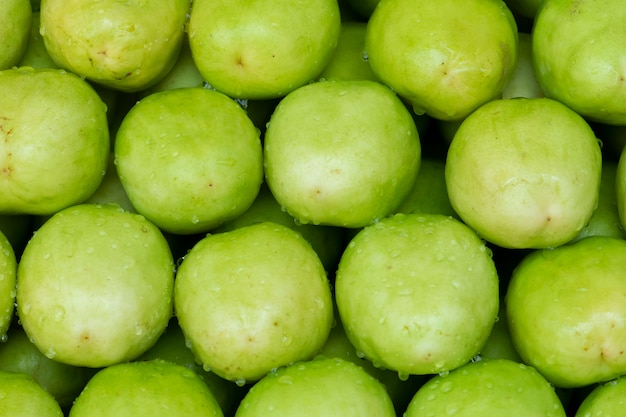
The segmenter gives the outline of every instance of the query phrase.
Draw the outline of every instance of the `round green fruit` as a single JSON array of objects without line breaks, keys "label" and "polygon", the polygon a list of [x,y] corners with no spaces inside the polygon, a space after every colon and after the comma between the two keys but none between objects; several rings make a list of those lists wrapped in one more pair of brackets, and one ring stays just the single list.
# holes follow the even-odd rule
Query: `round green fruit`
[{"label": "round green fruit", "polygon": [[159,81],[170,71],[178,57],[185,34],[184,30],[190,6],[190,0],[168,0],[156,2],[142,1],[59,0],[46,0],[40,7],[41,31],[46,49],[55,63],[62,67],[90,80],[117,90],[132,92],[147,88]]},{"label": "round green fruit", "polygon": [[33,16],[30,0],[4,0],[0,6],[0,70],[8,69],[17,64],[25,52],[28,46],[31,24]]},{"label": "round green fruit", "polygon": [[134,209],[165,231],[177,234],[191,234],[205,232],[237,217],[249,208],[258,193],[263,177],[263,158],[259,132],[243,110],[234,100],[219,92],[201,87],[191,87],[167,90],[150,95],[134,105],[124,118],[117,132],[115,143],[115,160],[120,180]]},{"label": "round green fruit", "polygon": [[609,124],[621,125],[626,124],[626,104],[623,98],[626,93],[626,70],[622,45],[626,42],[626,27],[623,23],[626,18],[626,9],[622,0],[544,0],[537,12],[533,28],[533,63],[537,79],[546,95],[563,103],[587,119]]},{"label": "round green fruit", "polygon": [[298,417],[304,415],[318,417],[360,417],[365,416],[392,417],[396,415],[391,401],[383,385],[362,368],[351,362],[338,358],[324,358],[302,362],[298,362],[270,373],[254,385],[242,401],[235,415],[237,417],[262,417],[272,414],[288,417]]},{"label": "round green fruit", "polygon": [[189,41],[193,57],[199,71],[207,82],[216,89],[232,97],[247,99],[265,99],[281,97],[293,90],[315,79],[329,62],[336,46],[341,24],[339,9],[336,0],[317,0],[300,3],[289,0],[270,1],[224,0],[194,0],[189,23]]},{"label": "round green fruit", "polygon": [[14,310],[14,304],[16,295],[17,263],[16,255],[11,243],[0,229],[0,335],[5,335],[12,321]]},{"label": "round green fruit", "polygon": [[420,165],[421,147],[415,122],[401,100],[386,86],[370,80],[328,80],[303,86],[291,93],[280,102],[273,114],[266,132],[264,146],[266,181],[277,201],[300,222],[352,228],[362,227],[393,212],[411,190]]},{"label": "round green fruit", "polygon": [[0,200],[0,213],[11,214],[33,214],[48,215],[71,205],[82,202],[92,194],[100,184],[105,173],[110,147],[106,108],[100,97],[86,81],[71,73],[61,70],[20,67],[0,72],[0,186],[3,196]]},{"label": "round green fruit", "polygon": [[450,202],[462,220],[487,241],[506,248],[541,248],[558,246],[572,240],[588,222],[598,203],[602,166],[601,149],[593,131],[582,117],[557,101],[546,98],[497,99],[482,106],[462,122],[455,134],[448,150],[445,175]]},{"label": "round green fruit", "polygon": [[619,377],[617,379],[591,387],[591,390],[583,400],[576,412],[575,417],[608,417],[621,415],[626,407],[626,377]]},{"label": "round green fruit", "polygon": [[190,416],[223,417],[223,413],[213,395],[200,376],[184,366],[161,360],[129,362],[110,366],[101,370],[92,377],[76,400],[69,413],[69,417],[128,417],[141,416],[164,417],[185,417]]},{"label": "round green fruit", "polygon": [[566,413],[562,404],[554,389],[544,377],[533,368],[517,362],[506,359],[492,359],[469,363],[445,375],[435,376],[420,387],[408,407],[404,417],[439,416],[472,417],[478,416],[524,417],[565,417]]},{"label": "round green fruit", "polygon": [[502,0],[442,0],[435,2],[425,2],[421,0],[381,0],[369,19],[365,40],[365,48],[371,68],[378,77],[411,103],[417,114],[425,113],[437,119],[450,120],[461,120],[482,104],[500,95],[515,69],[517,54],[517,26],[512,14]]},{"label": "round green fruit", "polygon": [[159,229],[140,215],[124,211],[116,205],[82,204],[65,209],[52,216],[41,226],[27,245],[18,266],[17,311],[22,325],[29,338],[48,358],[72,365],[90,367],[102,367],[135,358],[152,346],[164,330],[172,313],[174,277],[174,263],[168,244]]},{"label": "round green fruit", "polygon": [[0,371],[0,398],[2,398],[2,402],[0,402],[0,414],[4,416],[19,417],[64,417],[63,411],[52,395],[28,375],[6,371]]},{"label": "round green fruit", "polygon": [[348,337],[359,353],[373,362],[375,366],[393,370],[401,374],[430,374],[449,371],[467,363],[477,355],[489,336],[497,316],[499,304],[497,272],[489,250],[471,229],[456,219],[444,215],[415,213],[394,215],[362,229],[349,243],[340,261],[336,276],[335,292],[338,311]]},{"label": "round green fruit", "polygon": [[606,236],[591,236],[571,244],[532,252],[523,259],[514,271],[506,295],[507,315],[511,337],[523,361],[537,369],[555,386],[565,388],[580,387],[609,380],[626,373],[626,282],[623,277],[626,266],[626,240]]},{"label": "round green fruit", "polygon": [[322,263],[313,249],[299,233],[285,226],[270,222],[262,222],[243,227],[227,232],[209,235],[196,243],[185,257],[178,269],[175,287],[175,307],[178,320],[190,347],[204,367],[222,377],[240,384],[260,379],[272,369],[312,357],[326,341],[333,321],[333,307],[329,283]]}]

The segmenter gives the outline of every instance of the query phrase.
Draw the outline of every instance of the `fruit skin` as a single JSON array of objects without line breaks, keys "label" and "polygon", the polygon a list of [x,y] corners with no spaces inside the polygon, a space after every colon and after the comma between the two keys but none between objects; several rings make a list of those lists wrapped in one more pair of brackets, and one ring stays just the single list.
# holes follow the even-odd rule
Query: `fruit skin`
[{"label": "fruit skin", "polygon": [[17,260],[16,255],[11,243],[3,232],[0,229],[0,335],[5,335],[13,319],[14,309],[14,305],[16,293]]},{"label": "fruit skin", "polygon": [[33,16],[31,5],[29,0],[4,0],[0,8],[0,70],[9,69],[18,63],[27,48]]},{"label": "fruit skin", "polygon": [[333,320],[332,296],[324,268],[316,253],[298,232],[276,223],[262,222],[239,228],[229,232],[208,235],[193,246],[178,268],[175,289],[175,312],[189,346],[205,368],[224,378],[241,384],[260,379],[272,369],[297,361],[310,358],[319,350],[328,336]]},{"label": "fruit skin", "polygon": [[591,236],[570,244],[551,249],[533,251],[523,259],[513,273],[506,295],[506,303],[510,334],[520,356],[524,362],[534,367],[557,387],[568,388],[580,387],[612,379],[626,372],[626,355],[623,348],[626,343],[626,284],[623,278],[626,267],[626,240],[607,236]]},{"label": "fruit skin", "polygon": [[45,46],[53,61],[59,66],[95,82],[120,91],[133,92],[148,88],[166,75],[175,63],[181,48],[187,16],[190,6],[190,0],[169,0],[156,3],[145,1],[131,1],[127,2],[91,0],[44,0],[40,7],[41,31]]},{"label": "fruit skin", "polygon": [[624,147],[620,154],[615,175],[615,192],[618,214],[621,225],[623,229],[626,229],[626,147]]},{"label": "fruit skin", "polygon": [[174,262],[167,242],[159,229],[140,215],[124,211],[116,205],[81,204],[59,211],[42,225],[27,244],[18,267],[17,312],[21,323],[29,338],[48,358],[71,365],[98,368],[135,358],[153,345],[164,330],[173,311]]},{"label": "fruit skin", "polygon": [[263,158],[259,132],[243,110],[234,100],[219,92],[199,87],[190,87],[157,92],[139,101],[126,115],[117,132],[114,152],[119,178],[134,209],[167,232],[178,234],[203,233],[239,216],[253,203],[263,180]]},{"label": "fruit skin", "polygon": [[560,101],[587,119],[608,124],[622,125],[626,123],[626,105],[623,98],[626,93],[626,72],[623,61],[623,45],[626,40],[626,28],[623,23],[626,18],[626,10],[621,0],[547,0],[542,3],[537,12],[533,28],[533,63],[537,80],[547,96]]},{"label": "fruit skin", "polygon": [[28,375],[6,371],[0,371],[0,397],[3,401],[0,405],[0,414],[4,416],[19,417],[30,417],[34,416],[43,417],[64,417],[63,411],[52,395]]},{"label": "fruit skin", "polygon": [[442,215],[413,213],[390,216],[362,229],[350,242],[342,255],[336,275],[335,294],[339,314],[348,338],[359,352],[376,366],[397,371],[401,374],[432,374],[452,370],[468,362],[477,355],[489,336],[498,313],[499,299],[498,276],[489,250],[471,229],[456,219]]},{"label": "fruit skin", "polygon": [[365,40],[365,48],[372,71],[402,97],[408,100],[418,114],[426,113],[436,119],[451,120],[463,119],[482,104],[499,96],[514,71],[517,55],[517,27],[511,12],[502,0],[446,0],[434,2],[425,2],[421,0],[381,0],[370,17]]},{"label": "fruit skin", "polygon": [[278,202],[299,222],[351,228],[362,227],[392,213],[409,193],[419,169],[421,157],[421,146],[415,122],[402,102],[387,86],[368,80],[329,80],[303,86],[291,93],[281,101],[272,115],[264,138],[265,178],[269,187]]},{"label": "fruit skin", "polygon": [[619,377],[614,380],[594,386],[590,386],[590,391],[583,400],[576,412],[575,417],[586,417],[617,416],[621,415],[626,407],[626,377]]},{"label": "fruit skin", "polygon": [[449,147],[446,162],[446,183],[451,204],[460,217],[484,239],[505,248],[538,248],[553,247],[566,243],[575,237],[588,222],[598,204],[602,165],[602,157],[600,147],[593,131],[583,118],[559,102],[546,98],[497,99],[482,106],[462,122]]},{"label": "fruit skin", "polygon": [[341,416],[346,417],[376,416],[381,417],[392,417],[396,415],[391,401],[383,385],[362,368],[351,362],[338,358],[321,358],[313,360],[297,362],[271,372],[253,386],[240,404],[235,417],[261,417],[273,413],[285,417],[296,417],[304,415],[319,417]]},{"label": "fruit skin", "polygon": [[553,388],[549,383],[536,369],[508,359],[487,359],[469,363],[447,374],[435,376],[424,384],[416,393],[404,414],[406,417],[454,415],[460,417],[490,416],[515,417],[521,416],[530,417],[566,417],[565,410]]},{"label": "fruit skin", "polygon": [[92,194],[99,185],[105,173],[110,146],[106,112],[106,107],[98,95],[88,83],[77,76],[62,70],[21,67],[0,71],[0,185],[4,196],[0,201],[0,214],[36,214],[47,215],[84,200]]},{"label": "fruit skin", "polygon": [[315,0],[302,4],[288,0],[273,1],[261,0],[194,0],[188,27],[190,47],[199,72],[212,87],[234,98],[251,99],[268,99],[280,97],[315,79],[331,58],[337,43],[341,22],[338,4],[335,0]]},{"label": "fruit skin", "polygon": [[69,417],[124,417],[141,416],[164,417],[185,417],[190,416],[223,417],[223,414],[215,398],[200,376],[186,367],[166,361],[156,359],[148,361],[129,362],[112,365],[101,370],[93,376],[76,400],[69,413]]}]

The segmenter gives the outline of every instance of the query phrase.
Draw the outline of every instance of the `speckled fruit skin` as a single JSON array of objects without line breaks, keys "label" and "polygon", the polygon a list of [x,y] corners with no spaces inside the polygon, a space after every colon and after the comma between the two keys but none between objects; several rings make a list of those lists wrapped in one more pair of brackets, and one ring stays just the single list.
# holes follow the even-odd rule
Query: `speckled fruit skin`
[{"label": "speckled fruit skin", "polygon": [[2,403],[0,410],[3,415],[15,417],[30,417],[34,416],[43,417],[64,417],[63,411],[52,395],[48,392],[30,376],[25,374],[6,371],[0,371],[0,398],[2,398]]},{"label": "speckled fruit skin", "polygon": [[601,179],[602,158],[600,146],[591,127],[583,118],[559,102],[546,98],[517,98],[496,100],[483,105],[462,122],[453,138],[447,153],[445,178],[451,204],[462,220],[487,241],[506,248],[540,248],[553,247],[566,243],[575,237],[588,222],[597,206]]},{"label": "speckled fruit skin", "polygon": [[166,0],[158,2],[142,1],[58,0],[44,0],[40,6],[41,32],[45,46],[50,56],[57,65],[107,87],[126,92],[134,92],[150,87],[165,77],[177,60],[185,33],[185,28],[191,0]]},{"label": "speckled fruit skin", "polygon": [[623,56],[623,45],[626,40],[626,27],[622,24],[626,18],[626,10],[621,0],[545,0],[539,7],[536,13],[533,29],[532,56],[536,77],[546,95],[563,103],[589,120],[608,124],[621,125],[626,124],[626,104],[623,99],[626,92],[626,69]]},{"label": "speckled fruit skin", "polygon": [[155,359],[147,361],[137,361],[118,364],[102,369],[92,377],[76,400],[69,413],[69,417],[130,417],[141,416],[164,417],[185,417],[190,416],[223,417],[223,413],[213,395],[201,377],[186,367],[167,361]]},{"label": "speckled fruit skin", "polygon": [[164,231],[177,234],[203,233],[237,217],[249,208],[257,195],[263,179],[263,158],[259,132],[240,105],[224,94],[200,87],[189,87],[157,92],[139,101],[125,116],[117,132],[115,143],[115,160],[120,180],[134,208]]},{"label": "speckled fruit skin", "polygon": [[419,136],[414,120],[402,101],[386,86],[370,80],[329,80],[303,86],[283,98],[272,115],[265,135],[264,150],[266,181],[277,201],[300,222],[352,228],[362,227],[390,214],[397,208],[410,191],[420,166],[421,150]]},{"label": "speckled fruit skin", "polygon": [[178,269],[175,287],[175,311],[188,344],[204,367],[224,378],[241,384],[260,379],[272,369],[312,357],[326,341],[333,321],[333,307],[329,283],[321,261],[308,242],[296,231],[276,223],[262,222],[239,228],[232,231],[208,235],[197,243],[184,258]]},{"label": "speckled fruit skin", "polygon": [[404,415],[410,417],[453,415],[459,417],[492,416],[511,417],[565,417],[566,413],[554,389],[549,383],[536,369],[508,359],[489,359],[470,363],[445,375],[438,375],[426,382],[415,394]]},{"label": "speckled fruit skin", "polygon": [[2,194],[0,201],[0,213],[48,215],[71,205],[79,203],[89,197],[99,186],[105,173],[110,148],[109,133],[106,114],[106,106],[92,87],[84,80],[73,74],[62,70],[19,67],[0,72],[0,187]]},{"label": "speckled fruit skin", "polygon": [[391,401],[383,385],[362,368],[352,362],[337,358],[323,358],[314,360],[299,362],[272,372],[256,383],[244,398],[236,412],[235,417],[263,417],[273,413],[285,417],[298,417],[304,415],[318,417],[336,416],[351,417],[371,416],[384,417],[392,417],[396,415]]},{"label": "speckled fruit skin", "polygon": [[259,0],[251,2],[246,0],[194,0],[189,22],[189,41],[193,57],[199,71],[207,82],[217,90],[236,98],[261,100],[281,97],[315,79],[329,62],[336,47],[341,24],[339,8],[336,0],[315,0],[302,3],[285,0]]},{"label": "speckled fruit skin", "polygon": [[513,73],[517,57],[517,26],[512,14],[502,0],[445,0],[434,2],[425,2],[421,0],[381,0],[369,19],[365,42],[365,48],[372,71],[384,82],[412,104],[417,114],[425,113],[440,120],[461,120],[482,104],[499,96]]},{"label": "speckled fruit skin", "polygon": [[506,303],[510,334],[520,356],[525,362],[533,366],[556,386],[566,388],[579,387],[609,380],[626,373],[626,283],[623,278],[626,267],[626,240],[605,236],[590,236],[569,245],[532,252],[524,258],[514,271],[506,294]]},{"label": "speckled fruit skin", "polygon": [[166,327],[173,310],[174,262],[167,241],[159,229],[140,215],[124,211],[116,205],[81,204],[63,210],[50,217],[38,230],[27,244],[18,267],[17,311],[23,328],[33,343],[49,358],[72,365],[97,368],[133,359],[152,346]]},{"label": "speckled fruit skin", "polygon": [[488,337],[496,319],[499,305],[497,272],[489,250],[470,228],[454,218],[442,215],[413,213],[394,215],[362,229],[349,243],[340,261],[336,276],[335,291],[338,310],[347,335],[358,352],[378,366],[396,371],[401,374],[430,374],[449,371],[469,362],[478,353]]}]

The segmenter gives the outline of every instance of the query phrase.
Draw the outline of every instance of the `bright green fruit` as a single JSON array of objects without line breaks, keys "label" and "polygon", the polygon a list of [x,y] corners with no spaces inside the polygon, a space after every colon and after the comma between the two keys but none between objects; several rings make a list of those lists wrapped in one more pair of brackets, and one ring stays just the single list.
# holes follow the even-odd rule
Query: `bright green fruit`
[{"label": "bright green fruit", "polygon": [[610,236],[618,238],[626,238],[626,234],[620,220],[617,203],[616,191],[617,171],[618,163],[612,160],[605,159],[603,163],[598,205],[589,221],[572,241],[579,240],[586,237],[598,235]]},{"label": "bright green fruit", "polygon": [[383,385],[362,368],[349,361],[338,358],[324,358],[303,362],[298,362],[270,373],[254,385],[242,401],[235,415],[237,417],[264,417],[274,414],[283,417],[299,417],[303,415],[314,417],[360,417],[365,416],[392,417],[396,415],[391,401]]},{"label": "bright green fruit", "polygon": [[134,208],[162,229],[170,233],[189,234],[205,232],[242,214],[254,201],[263,178],[263,158],[259,133],[243,109],[233,100],[220,92],[199,87],[168,90],[152,94],[138,102],[127,114],[116,133],[115,156],[119,178]]},{"label": "bright green fruit", "polygon": [[344,21],[342,23],[337,45],[332,58],[328,64],[317,79],[326,79],[365,80],[378,81],[378,79],[372,71],[370,66],[364,56],[365,48],[365,35],[368,23],[359,21]]},{"label": "bright green fruit", "polygon": [[17,263],[16,255],[11,243],[0,229],[0,335],[5,335],[12,321],[14,310],[14,303],[16,295],[16,285]]},{"label": "bright green fruit", "polygon": [[186,417],[191,416],[222,417],[223,414],[215,398],[200,376],[193,371],[183,366],[162,360],[131,362],[113,365],[101,370],[93,376],[79,396],[70,411],[69,417],[134,417],[139,416],[162,417]]},{"label": "bright green fruit", "polygon": [[575,417],[616,417],[621,416],[626,408],[626,377],[621,377],[614,380],[593,387],[590,393],[583,400],[576,412]]},{"label": "bright green fruit", "polygon": [[615,183],[616,181],[615,189],[617,204],[618,213],[623,230],[626,229],[626,147],[624,147],[620,155],[616,172]]},{"label": "bright green fruit", "polygon": [[308,224],[301,224],[285,211],[280,206],[264,182],[254,202],[243,214],[213,230],[214,234],[233,230],[241,227],[260,222],[269,221],[286,226],[297,231],[309,242],[320,258],[327,272],[334,272],[343,248],[343,229],[337,227]]},{"label": "bright green fruit", "polygon": [[0,415],[9,417],[63,417],[64,415],[61,408],[52,395],[28,375],[24,374],[5,371],[0,371],[0,397],[2,400],[0,403]]},{"label": "bright green fruit", "polygon": [[77,76],[61,70],[49,69],[35,70],[31,68],[21,67],[0,72],[0,187],[2,194],[0,201],[0,213],[11,214],[51,214],[61,209],[80,202],[90,196],[100,184],[105,172],[110,147],[105,104],[88,83]]},{"label": "bright green fruit", "polygon": [[317,0],[300,3],[289,0],[272,1],[260,0],[251,2],[246,0],[194,0],[191,12],[188,31],[191,50],[199,72],[212,87],[232,97],[248,99],[264,99],[280,97],[316,78],[330,60],[337,43],[341,22],[337,0]]},{"label": "bright green fruit", "polygon": [[506,295],[507,314],[512,339],[523,361],[533,366],[556,386],[566,388],[583,386],[608,380],[626,373],[626,282],[623,277],[626,266],[626,240],[605,236],[591,236],[575,243],[554,248],[534,251],[522,260],[513,273]]},{"label": "bright green fruit", "polygon": [[175,63],[182,44],[187,16],[190,6],[190,0],[166,0],[157,2],[143,1],[87,0],[45,0],[40,7],[41,33],[48,53],[59,66],[100,84],[122,91],[137,91],[147,88],[165,76]]},{"label": "bright green fruit", "polygon": [[75,366],[100,367],[135,358],[152,346],[166,327],[172,313],[174,264],[168,244],[159,229],[140,215],[124,211],[116,205],[82,204],[65,209],[55,214],[42,225],[27,245],[18,266],[17,310],[21,322],[30,339],[48,358]]},{"label": "bright green fruit", "polygon": [[32,15],[32,20],[27,47],[18,64],[18,66],[26,66],[34,68],[59,68],[57,64],[53,61],[45,47],[43,39],[40,33],[40,11],[35,11]]},{"label": "bright green fruit", "polygon": [[489,250],[471,229],[456,219],[444,215],[415,213],[393,215],[363,229],[349,242],[340,261],[336,277],[335,292],[338,310],[347,335],[359,352],[378,366],[396,371],[402,374],[430,374],[448,371],[467,363],[478,353],[490,334],[498,313],[498,276]]},{"label": "bright green fruit", "polygon": [[511,78],[506,85],[502,93],[502,98],[513,98],[522,97],[531,98],[544,97],[544,93],[539,85],[535,75],[532,63],[532,34],[521,32],[518,35],[518,55],[515,69]]},{"label": "bright green fruit", "polygon": [[458,417],[495,416],[506,417],[565,417],[566,413],[554,389],[542,375],[531,367],[506,359],[492,359],[470,363],[447,374],[435,376],[423,385],[416,393],[404,416],[411,417],[452,415]]},{"label": "bright green fruit", "polygon": [[623,45],[626,40],[626,27],[623,23],[626,18],[626,9],[622,0],[545,0],[537,12],[533,30],[533,61],[537,79],[546,95],[563,103],[588,119],[610,124],[622,125],[626,123],[626,103],[623,99],[626,93],[626,66],[624,62]]},{"label": "bright green fruit", "polygon": [[234,382],[226,380],[209,371],[203,369],[202,365],[198,364],[194,354],[186,345],[185,337],[176,319],[172,318],[165,331],[151,348],[138,358],[138,360],[150,360],[159,359],[168,361],[185,367],[199,374],[207,385],[220,406],[225,415],[232,416],[240,401],[243,396],[247,392],[245,388],[237,386]]},{"label": "bright green fruit", "polygon": [[502,0],[441,0],[436,2],[417,0],[381,0],[369,19],[365,42],[366,50],[371,68],[378,77],[411,103],[418,114],[425,113],[437,119],[458,120],[465,117],[482,104],[500,95],[514,71],[517,54],[517,26],[510,11]]},{"label": "bright green fruit", "polygon": [[19,325],[14,325],[9,329],[6,340],[0,344],[0,370],[26,374],[30,376],[52,395],[63,409],[69,408],[74,400],[82,390],[95,370],[64,364],[48,358],[29,340],[27,335]]},{"label": "bright green fruit", "polygon": [[395,212],[400,213],[426,213],[446,215],[459,218],[450,204],[445,181],[445,165],[444,161],[432,158],[422,158],[418,174],[414,184],[412,190]]},{"label": "bright green fruit", "polygon": [[265,172],[268,185],[276,199],[299,222],[345,227],[361,227],[392,213],[411,190],[420,165],[421,149],[418,132],[410,113],[399,98],[387,87],[374,81],[362,80],[332,80],[318,82],[297,89],[282,100],[272,115],[265,137]]},{"label": "bright green fruit", "polygon": [[241,384],[261,378],[274,368],[312,357],[325,342],[333,322],[333,307],[329,284],[323,266],[316,253],[298,232],[276,223],[264,222],[205,237],[193,246],[178,268],[175,290],[175,307],[179,323],[191,348],[204,367],[224,378]]},{"label": "bright green fruit", "polygon": [[544,97],[495,100],[482,106],[462,122],[449,147],[446,165],[446,182],[450,200],[457,214],[484,239],[499,246],[509,248],[540,248],[557,246],[573,239],[588,222],[598,202],[602,162],[600,146],[592,130],[583,118],[559,102]]},{"label": "bright green fruit", "polygon": [[33,14],[30,2],[29,0],[3,0],[0,6],[0,70],[8,69],[17,64],[25,52],[27,48]]}]

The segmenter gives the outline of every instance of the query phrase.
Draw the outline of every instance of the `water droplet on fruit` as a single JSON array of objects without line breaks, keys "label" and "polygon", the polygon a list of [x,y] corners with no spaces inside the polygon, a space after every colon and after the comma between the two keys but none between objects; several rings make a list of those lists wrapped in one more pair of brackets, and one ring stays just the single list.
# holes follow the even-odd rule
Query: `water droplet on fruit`
[{"label": "water droplet on fruit", "polygon": [[278,382],[283,384],[287,384],[289,385],[293,384],[293,378],[290,376],[285,375],[278,378]]},{"label": "water droplet on fruit", "polygon": [[441,385],[440,390],[445,393],[447,393],[451,391],[453,387],[453,385],[451,382],[447,381],[442,384]]},{"label": "water droplet on fruit", "polygon": [[192,349],[192,343],[190,339],[186,339],[185,341],[185,345],[188,349]]},{"label": "water droplet on fruit", "polygon": [[53,314],[52,315],[54,321],[58,322],[62,321],[65,315],[65,309],[61,306],[55,306],[52,310]]},{"label": "water droplet on fruit", "polygon": [[56,351],[54,350],[55,349],[51,347],[46,350],[45,355],[47,358],[53,360],[56,356]]},{"label": "water droplet on fruit", "polygon": [[21,306],[21,311],[23,315],[29,314],[32,308],[32,304],[30,303],[26,303]]},{"label": "water droplet on fruit", "polygon": [[365,353],[361,351],[356,350],[358,351],[354,352],[356,353],[356,356],[362,359],[365,358]]},{"label": "water droplet on fruit", "polygon": [[369,56],[366,50],[364,50],[362,54],[362,59],[367,62],[369,60]]},{"label": "water droplet on fruit", "polygon": [[0,338],[0,342],[5,343],[3,342],[7,342],[8,338],[8,334],[6,333],[4,333]]},{"label": "water droplet on fruit", "polygon": [[195,224],[199,223],[200,220],[199,220],[198,216],[194,214],[192,218],[191,219],[191,223]]},{"label": "water droplet on fruit", "polygon": [[246,384],[246,380],[244,379],[237,379],[235,382],[236,385],[240,387],[242,387]]}]

